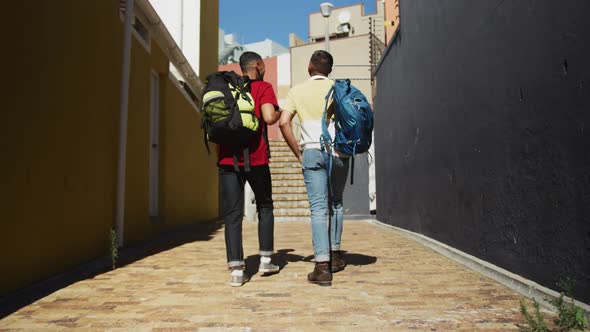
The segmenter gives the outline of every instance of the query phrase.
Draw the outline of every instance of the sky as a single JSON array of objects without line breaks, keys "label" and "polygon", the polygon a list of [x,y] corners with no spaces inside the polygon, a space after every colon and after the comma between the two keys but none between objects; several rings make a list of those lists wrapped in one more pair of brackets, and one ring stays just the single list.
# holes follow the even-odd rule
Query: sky
[{"label": "sky", "polygon": [[291,31],[304,40],[308,38],[308,15],[314,12],[318,12],[321,2],[331,2],[336,8],[360,3],[364,3],[365,14],[376,13],[376,2],[381,0],[274,0],[219,0],[219,27],[224,30],[225,34],[237,34],[237,41],[242,44],[262,41],[268,38],[273,40],[285,47],[289,48],[289,35]]}]

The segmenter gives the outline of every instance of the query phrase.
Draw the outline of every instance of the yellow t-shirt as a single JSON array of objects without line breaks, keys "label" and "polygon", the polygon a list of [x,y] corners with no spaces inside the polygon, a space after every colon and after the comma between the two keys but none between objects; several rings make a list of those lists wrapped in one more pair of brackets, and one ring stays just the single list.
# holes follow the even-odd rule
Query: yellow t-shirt
[{"label": "yellow t-shirt", "polygon": [[[334,81],[324,76],[315,75],[305,82],[293,87],[288,93],[285,103],[281,108],[285,111],[298,115],[301,125],[301,134],[300,143],[301,149],[310,148],[321,149],[320,138],[322,131],[321,121],[323,112],[326,105],[326,96],[328,92],[333,85]],[[334,129],[332,124],[329,128],[332,139],[334,136]],[[331,97],[329,103],[331,103]]]}]

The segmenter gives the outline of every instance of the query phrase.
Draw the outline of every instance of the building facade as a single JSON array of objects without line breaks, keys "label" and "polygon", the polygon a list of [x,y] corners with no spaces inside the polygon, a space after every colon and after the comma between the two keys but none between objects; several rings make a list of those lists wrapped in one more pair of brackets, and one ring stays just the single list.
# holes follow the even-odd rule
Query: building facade
[{"label": "building facade", "polygon": [[[147,0],[136,0],[132,11],[131,38],[125,42],[126,1],[68,1],[50,2],[39,1],[11,2],[5,10],[11,12],[8,23],[19,28],[18,33],[7,34],[7,42],[15,48],[9,53],[11,66],[7,77],[11,83],[6,100],[9,112],[2,112],[1,140],[3,171],[0,176],[3,215],[1,223],[5,237],[0,249],[3,264],[0,295],[7,294],[38,281],[109,254],[111,229],[117,229],[119,242],[127,246],[144,241],[158,233],[184,225],[218,218],[217,181],[215,159],[207,155],[200,132],[200,119],[192,93],[198,95],[199,76],[216,70],[215,47],[200,47],[198,74],[190,67],[165,26],[159,23],[157,13]],[[202,0],[199,7],[208,9],[207,19],[199,22],[208,29],[201,30],[199,42],[216,44],[216,35],[208,36],[208,32],[217,30],[217,3]],[[171,62],[181,73],[181,80],[170,73]]]},{"label": "building facade", "polygon": [[262,41],[253,43],[241,44],[237,39],[239,38],[234,34],[225,34],[223,29],[219,29],[218,64],[221,65],[226,65],[239,62],[239,58],[243,52],[250,51],[255,52],[263,58],[270,58],[289,53],[289,50],[275,41],[268,38]]}]

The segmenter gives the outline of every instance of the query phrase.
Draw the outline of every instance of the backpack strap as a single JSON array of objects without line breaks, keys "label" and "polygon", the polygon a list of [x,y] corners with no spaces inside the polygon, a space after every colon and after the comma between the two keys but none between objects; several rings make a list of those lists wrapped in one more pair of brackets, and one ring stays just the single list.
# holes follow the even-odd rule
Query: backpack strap
[{"label": "backpack strap", "polygon": [[328,164],[328,184],[331,196],[333,195],[332,182],[332,168],[333,154],[331,150],[332,139],[329,133],[327,123],[327,112],[329,100],[331,96],[334,91],[334,86],[332,86],[328,92],[325,98],[325,105],[323,113],[321,122],[322,128],[322,134],[320,137],[320,142],[322,153]]},{"label": "backpack strap", "polygon": [[222,76],[228,85],[236,89],[236,93],[235,97],[229,89],[223,89],[224,95],[224,101],[226,106],[231,112],[229,124],[230,128],[237,128],[241,123],[241,116],[238,105],[238,100],[243,99],[252,104],[253,102],[247,93],[250,88],[250,81],[248,77],[244,76],[240,76],[233,71],[229,72],[222,72]]},{"label": "backpack strap", "polygon": [[320,143],[323,149],[325,149],[328,154],[331,154],[330,146],[332,142],[331,136],[329,133],[327,123],[327,112],[329,100],[331,96],[334,91],[334,86],[332,86],[328,92],[325,98],[325,106],[322,115],[321,126],[322,124],[322,134],[320,138]]},{"label": "backpack strap", "polygon": [[330,192],[330,196],[334,197],[333,196],[332,175],[333,162],[333,158],[334,158],[333,154],[328,154],[330,155],[324,155],[328,157],[328,185]]},{"label": "backpack strap", "polygon": [[353,153],[351,159],[351,183],[349,184],[353,185],[354,171],[354,163],[356,151],[356,148],[358,141],[354,143],[353,149]]},{"label": "backpack strap", "polygon": [[250,164],[250,156],[249,147],[247,147],[243,149],[244,163],[244,170],[245,172],[249,172],[251,171]]},{"label": "backpack strap", "polygon": [[214,87],[224,94],[224,103],[227,108],[231,110],[236,106],[236,100],[233,96],[229,87],[230,86],[237,86],[238,82],[237,81],[237,76],[234,72],[222,71],[217,74],[224,80],[226,84],[221,86]]},{"label": "backpack strap", "polygon": [[207,122],[205,118],[206,116],[203,112],[203,117],[201,121],[201,127],[203,130],[204,139],[203,140],[209,156],[210,154],[210,148],[208,144],[209,143],[208,138],[208,133],[207,135],[208,129]]},{"label": "backpack strap", "polygon": [[350,172],[351,176],[351,183],[349,184],[353,185],[354,171],[354,154],[351,158],[351,168]]},{"label": "backpack strap", "polygon": [[237,173],[238,172],[240,171],[238,162],[239,158],[239,150],[235,149],[234,148],[233,155],[233,163],[234,169]]},{"label": "backpack strap", "polygon": [[206,147],[208,154],[209,156],[211,153],[210,148],[208,144],[208,137],[207,132],[206,130],[202,131],[204,132],[204,143]]},{"label": "backpack strap", "polygon": [[247,147],[240,151],[240,148],[235,148],[233,152],[233,163],[234,169],[236,172],[240,172],[239,163],[239,159],[240,153],[241,151],[244,158],[244,172],[250,172],[251,170],[250,157],[249,147]]}]

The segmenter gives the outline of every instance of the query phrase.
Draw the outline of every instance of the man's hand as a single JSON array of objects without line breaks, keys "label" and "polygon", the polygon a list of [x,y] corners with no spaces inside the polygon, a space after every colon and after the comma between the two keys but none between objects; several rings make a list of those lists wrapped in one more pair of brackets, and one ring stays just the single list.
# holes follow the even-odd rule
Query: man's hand
[{"label": "man's hand", "polygon": [[333,117],[334,113],[335,104],[333,101],[329,106],[326,113],[327,113],[326,119],[328,123],[330,118],[331,119]]},{"label": "man's hand", "polygon": [[291,121],[294,116],[294,114],[288,111],[283,111],[279,120],[279,126],[282,134],[289,147],[300,163],[302,162],[301,152],[296,140],[292,131],[291,125]]}]

